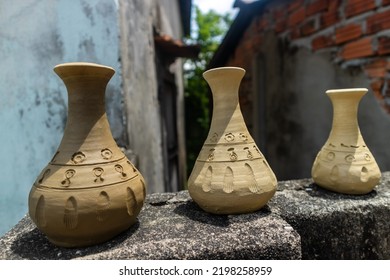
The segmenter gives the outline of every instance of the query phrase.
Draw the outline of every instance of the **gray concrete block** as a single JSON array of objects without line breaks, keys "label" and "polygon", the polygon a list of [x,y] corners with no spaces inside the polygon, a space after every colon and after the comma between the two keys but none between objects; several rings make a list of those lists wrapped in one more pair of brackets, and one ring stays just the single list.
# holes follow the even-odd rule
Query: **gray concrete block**
[{"label": "gray concrete block", "polygon": [[390,172],[384,172],[380,183],[370,194],[357,196],[340,194],[328,191],[317,186],[309,179],[280,182],[276,194],[268,204],[272,212],[280,215],[297,230],[301,237],[303,259],[390,259]]},{"label": "gray concrete block", "polygon": [[29,217],[22,219],[13,229],[0,239],[0,259],[301,259],[300,237],[291,226],[277,215],[270,212],[268,207],[252,214],[218,216],[206,213],[197,206],[190,198],[187,191],[176,193],[169,193],[148,195],[145,205],[139,216],[139,222],[131,229],[112,240],[102,244],[85,248],[67,249],[54,246],[40,233],[32,223]]}]

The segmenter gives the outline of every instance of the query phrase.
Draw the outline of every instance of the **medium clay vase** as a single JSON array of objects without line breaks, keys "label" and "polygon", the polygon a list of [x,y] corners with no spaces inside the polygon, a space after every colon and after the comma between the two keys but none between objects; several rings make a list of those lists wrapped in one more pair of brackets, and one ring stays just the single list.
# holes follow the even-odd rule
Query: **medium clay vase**
[{"label": "medium clay vase", "polygon": [[134,224],[143,204],[145,196],[145,184],[142,176],[117,145],[111,133],[105,110],[105,90],[108,82],[115,72],[112,68],[92,63],[68,63],[55,66],[54,70],[65,84],[68,92],[68,118],[63,137],[59,147],[51,161],[43,170],[36,180],[30,192],[29,199],[29,214],[36,225],[48,238],[54,244],[66,247],[75,247],[92,245],[106,241],[127,229]]},{"label": "medium clay vase", "polygon": [[333,107],[333,122],[331,131],[328,139],[318,154],[314,162],[312,169],[312,176],[315,183],[323,188],[340,193],[351,194],[365,194],[371,191],[378,184],[381,177],[381,172],[372,154],[366,145],[360,131],[357,118],[358,105],[361,99],[366,93],[368,89],[360,88],[353,89],[328,90],[326,93],[331,100]]},{"label": "medium clay vase", "polygon": [[245,69],[233,67],[222,67],[206,71],[203,76],[210,86],[213,97],[213,112],[210,130],[207,138],[200,152],[188,181],[188,190],[193,200],[205,211],[216,214],[236,214],[253,212],[263,207],[275,193],[277,182],[275,175],[249,133],[244,121],[239,104],[238,91],[240,83],[245,73]]}]

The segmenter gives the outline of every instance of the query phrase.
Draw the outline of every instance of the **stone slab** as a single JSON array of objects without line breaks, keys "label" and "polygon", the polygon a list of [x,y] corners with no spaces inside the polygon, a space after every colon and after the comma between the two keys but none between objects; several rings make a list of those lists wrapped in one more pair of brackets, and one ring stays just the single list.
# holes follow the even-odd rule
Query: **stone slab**
[{"label": "stone slab", "polygon": [[138,223],[128,231],[105,243],[98,245],[84,248],[68,249],[57,247],[48,242],[44,235],[39,232],[28,216],[24,218],[9,232],[0,239],[0,259],[134,259],[276,259],[301,259],[301,246],[299,234],[285,221],[270,211],[268,207],[254,213],[239,215],[223,215],[219,216],[206,213],[197,206],[190,198],[187,191],[177,193],[149,194],[143,209],[140,214]]},{"label": "stone slab", "polygon": [[366,195],[345,195],[325,190],[314,184],[312,180],[308,179],[280,182],[276,194],[268,204],[272,212],[280,215],[297,230],[301,237],[303,259],[390,259],[390,172],[383,172],[380,184],[370,193]]}]

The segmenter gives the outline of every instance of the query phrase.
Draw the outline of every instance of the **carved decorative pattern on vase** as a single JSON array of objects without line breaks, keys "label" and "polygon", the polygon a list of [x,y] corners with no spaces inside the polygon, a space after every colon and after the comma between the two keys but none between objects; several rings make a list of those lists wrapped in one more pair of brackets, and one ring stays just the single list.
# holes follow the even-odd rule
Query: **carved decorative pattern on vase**
[{"label": "carved decorative pattern on vase", "polygon": [[246,172],[249,180],[249,190],[253,193],[259,193],[261,190],[259,185],[256,180],[252,167],[247,163],[245,163]]},{"label": "carved decorative pattern on vase", "polygon": [[234,176],[233,171],[230,167],[226,167],[225,173],[224,176],[223,187],[223,191],[226,193],[232,193],[234,189]]},{"label": "carved decorative pattern on vase", "polygon": [[134,173],[138,172],[137,171],[134,165],[129,161],[126,162],[132,167]]},{"label": "carved decorative pattern on vase", "polygon": [[45,199],[43,195],[41,195],[36,206],[35,217],[36,223],[41,227],[45,227],[47,223],[46,222],[45,203]]},{"label": "carved decorative pattern on vase", "polygon": [[75,175],[76,171],[73,169],[69,169],[65,171],[65,179],[61,182],[62,186],[67,187],[69,187],[71,183],[71,180],[70,179]]},{"label": "carved decorative pattern on vase", "polygon": [[218,134],[217,133],[213,133],[212,137],[210,138],[210,142],[215,143],[218,141]]},{"label": "carved decorative pattern on vase", "polygon": [[224,138],[227,142],[231,142],[234,141],[235,137],[232,133],[228,133],[224,135],[226,136]]},{"label": "carved decorative pattern on vase", "polygon": [[100,167],[97,167],[93,169],[93,173],[96,178],[94,180],[95,183],[100,183],[104,181],[104,178],[102,176],[104,172],[104,169]]},{"label": "carved decorative pattern on vase", "polygon": [[67,199],[65,206],[63,220],[64,224],[67,229],[74,229],[77,227],[78,219],[78,213],[77,202],[76,200],[73,196]]},{"label": "carved decorative pattern on vase", "polygon": [[137,208],[137,203],[135,195],[131,187],[127,187],[126,191],[127,193],[126,197],[126,201],[127,211],[129,216],[133,216],[135,212],[136,206]]},{"label": "carved decorative pattern on vase", "polygon": [[243,133],[239,133],[239,139],[245,142],[248,141],[248,136],[247,135]]},{"label": "carved decorative pattern on vase", "polygon": [[127,175],[124,171],[122,166],[120,164],[116,164],[115,167],[116,172],[120,173],[121,178],[124,179],[128,176]]},{"label": "carved decorative pattern on vase", "polygon": [[50,162],[54,163],[55,161],[55,159],[60,152],[58,151],[57,151],[52,158]]},{"label": "carved decorative pattern on vase", "polygon": [[231,161],[235,161],[239,158],[238,157],[235,151],[234,152],[234,148],[230,148],[228,149],[229,155],[229,157]]},{"label": "carved decorative pattern on vase", "polygon": [[330,177],[331,181],[337,181],[339,174],[339,170],[337,165],[333,167],[331,171]]},{"label": "carved decorative pattern on vase", "polygon": [[202,184],[202,188],[204,192],[209,192],[211,189],[212,179],[213,171],[211,166],[209,166],[206,171],[205,174],[204,179]]},{"label": "carved decorative pattern on vase", "polygon": [[351,163],[355,161],[355,157],[351,154],[350,154],[346,156],[345,159],[346,162]]},{"label": "carved decorative pattern on vase", "polygon": [[207,160],[209,161],[213,161],[215,156],[214,153],[215,149],[214,148],[209,150],[209,154]]},{"label": "carved decorative pattern on vase", "polygon": [[102,150],[101,149],[101,154],[103,158],[107,160],[111,159],[113,154],[111,150],[107,148],[106,148]]},{"label": "carved decorative pattern on vase", "polygon": [[110,207],[110,199],[108,195],[105,191],[101,191],[97,199],[97,207],[96,212],[97,216],[97,220],[101,222],[107,219],[108,217],[108,213],[107,211]]},{"label": "carved decorative pattern on vase", "polygon": [[73,154],[71,159],[73,163],[77,164],[81,163],[86,160],[86,158],[85,154],[79,151],[80,152],[77,152]]},{"label": "carved decorative pattern on vase", "polygon": [[253,147],[255,150],[260,156],[260,158],[262,158],[262,154],[259,149],[258,149],[256,145],[253,145]]},{"label": "carved decorative pattern on vase", "polygon": [[335,156],[335,153],[331,152],[330,151],[327,155],[327,159],[331,161],[334,160]]},{"label": "carved decorative pattern on vase", "polygon": [[50,169],[46,169],[42,176],[41,177],[38,181],[39,184],[42,184],[44,180],[50,173],[51,172]]},{"label": "carved decorative pattern on vase", "polygon": [[249,149],[248,147],[244,147],[244,151],[245,150],[247,154],[247,158],[251,160],[254,158],[254,157],[252,153]]},{"label": "carved decorative pattern on vase", "polygon": [[368,170],[364,165],[361,170],[360,179],[363,182],[368,182],[369,178],[369,172]]}]

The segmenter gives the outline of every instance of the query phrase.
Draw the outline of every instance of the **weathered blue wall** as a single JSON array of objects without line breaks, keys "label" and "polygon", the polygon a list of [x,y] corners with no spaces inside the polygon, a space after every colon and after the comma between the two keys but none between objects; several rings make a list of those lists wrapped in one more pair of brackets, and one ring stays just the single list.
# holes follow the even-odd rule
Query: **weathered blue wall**
[{"label": "weathered blue wall", "polygon": [[61,139],[67,116],[67,97],[66,90],[62,82],[52,70],[56,64],[75,61],[86,61],[104,64],[112,67],[118,71],[110,82],[106,92],[107,102],[107,111],[112,131],[119,144],[125,143],[125,136],[123,120],[123,97],[121,87],[119,52],[118,3],[114,0],[2,0],[0,6],[0,153],[0,236],[4,233],[20,219],[27,211],[28,193],[35,178],[55,153]]}]

